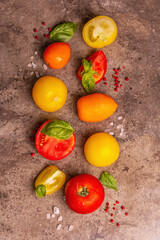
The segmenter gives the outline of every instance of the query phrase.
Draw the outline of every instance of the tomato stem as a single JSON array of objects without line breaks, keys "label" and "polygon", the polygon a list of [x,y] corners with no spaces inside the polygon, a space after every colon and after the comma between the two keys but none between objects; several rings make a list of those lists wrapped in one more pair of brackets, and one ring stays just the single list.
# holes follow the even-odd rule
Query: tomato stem
[{"label": "tomato stem", "polygon": [[77,184],[77,194],[81,196],[82,197],[86,197],[89,193],[89,191],[85,186],[78,188],[78,182]]}]

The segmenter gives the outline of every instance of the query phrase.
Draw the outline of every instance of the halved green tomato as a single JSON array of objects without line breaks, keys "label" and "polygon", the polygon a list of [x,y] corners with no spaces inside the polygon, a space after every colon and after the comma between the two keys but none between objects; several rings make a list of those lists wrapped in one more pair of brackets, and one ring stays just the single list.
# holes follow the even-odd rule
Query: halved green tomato
[{"label": "halved green tomato", "polygon": [[103,16],[99,16],[97,17],[96,17],[87,22],[84,27],[82,33],[84,41],[91,47],[96,48],[101,48],[112,43],[116,38],[117,34],[117,26],[113,19],[109,18],[111,17]]},{"label": "halved green tomato", "polygon": [[51,194],[55,192],[62,187],[65,181],[65,174],[61,171],[54,165],[51,165],[42,170],[42,171],[38,176],[35,182],[36,194],[39,197],[45,196],[47,194]]}]

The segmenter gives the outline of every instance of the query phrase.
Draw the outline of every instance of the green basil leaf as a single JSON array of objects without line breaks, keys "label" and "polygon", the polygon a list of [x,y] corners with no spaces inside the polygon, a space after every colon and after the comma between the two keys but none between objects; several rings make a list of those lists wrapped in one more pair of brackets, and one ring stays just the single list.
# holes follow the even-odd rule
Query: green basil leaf
[{"label": "green basil leaf", "polygon": [[94,75],[99,75],[96,71],[92,70],[89,71],[89,72]]},{"label": "green basil leaf", "polygon": [[114,177],[110,174],[106,172],[103,172],[100,177],[100,179],[99,179],[101,183],[105,186],[109,188],[111,188],[117,191],[118,191],[117,187],[117,183]]},{"label": "green basil leaf", "polygon": [[73,22],[66,22],[58,25],[51,31],[49,35],[50,35],[50,39],[56,42],[66,42],[70,40],[72,38],[76,31],[78,26],[78,24]]},{"label": "green basil leaf", "polygon": [[67,122],[66,121],[58,120],[55,119],[47,123],[41,131],[41,133],[45,134],[46,135],[51,136],[51,137],[59,139],[64,140],[68,139],[72,134],[74,131],[74,130],[71,125]]},{"label": "green basil leaf", "polygon": [[85,59],[82,60],[82,64],[83,66],[85,71],[91,70],[92,68],[92,62],[90,61],[88,61]]},{"label": "green basil leaf", "polygon": [[43,185],[38,185],[36,189],[35,190],[36,196],[38,197],[42,197],[46,196],[46,189],[45,185],[41,184]]},{"label": "green basil leaf", "polygon": [[93,75],[88,73],[85,73],[82,77],[82,84],[85,89],[87,93],[91,93],[93,90],[95,85],[95,81]]}]

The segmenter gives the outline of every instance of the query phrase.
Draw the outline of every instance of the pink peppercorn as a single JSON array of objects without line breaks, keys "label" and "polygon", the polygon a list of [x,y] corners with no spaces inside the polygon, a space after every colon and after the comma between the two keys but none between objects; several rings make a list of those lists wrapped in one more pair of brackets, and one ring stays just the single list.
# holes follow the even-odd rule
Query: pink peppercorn
[{"label": "pink peppercorn", "polygon": [[44,25],[46,25],[46,23],[44,22],[41,23]]},{"label": "pink peppercorn", "polygon": [[31,156],[34,157],[35,155],[35,153],[31,153]]},{"label": "pink peppercorn", "polygon": [[38,36],[35,36],[35,39],[38,40],[39,39]]},{"label": "pink peppercorn", "polygon": [[50,37],[49,33],[48,35],[48,39]]},{"label": "pink peppercorn", "polygon": [[120,73],[117,72],[114,74],[118,75]]},{"label": "pink peppercorn", "polygon": [[49,36],[46,34],[44,34],[44,37],[47,38]]},{"label": "pink peppercorn", "polygon": [[108,212],[108,209],[105,209],[105,212]]},{"label": "pink peppercorn", "polygon": [[116,201],[116,204],[119,204],[119,201]]},{"label": "pink peppercorn", "polygon": [[115,79],[115,76],[113,74],[112,78]]},{"label": "pink peppercorn", "polygon": [[117,69],[120,73],[121,69],[120,68]]},{"label": "pink peppercorn", "polygon": [[107,85],[106,81],[104,84]]},{"label": "pink peppercorn", "polygon": [[118,88],[115,88],[114,91],[118,92]]},{"label": "pink peppercorn", "polygon": [[37,31],[38,33],[37,29],[34,29],[35,34]]},{"label": "pink peppercorn", "polygon": [[49,31],[51,31],[51,28],[48,28]]},{"label": "pink peppercorn", "polygon": [[119,80],[119,77],[115,77],[115,80]]},{"label": "pink peppercorn", "polygon": [[113,223],[114,221],[115,220],[111,219],[110,222]]},{"label": "pink peppercorn", "polygon": [[129,81],[129,78],[127,77],[124,79],[127,81]]},{"label": "pink peppercorn", "polygon": [[126,208],[123,206],[121,206],[121,209],[124,210]]},{"label": "pink peppercorn", "polygon": [[124,86],[122,85],[121,83],[120,87]]},{"label": "pink peppercorn", "polygon": [[34,137],[30,137],[30,140],[33,141],[34,139]]},{"label": "pink peppercorn", "polygon": [[109,206],[109,203],[107,201],[106,205]]},{"label": "pink peppercorn", "polygon": [[125,68],[125,66],[122,67]]},{"label": "pink peppercorn", "polygon": [[113,205],[116,206],[116,204]]},{"label": "pink peppercorn", "polygon": [[111,213],[111,217],[112,216],[115,214]]},{"label": "pink peppercorn", "polygon": [[121,224],[117,223],[117,227],[121,226],[119,225]]},{"label": "pink peppercorn", "polygon": [[128,212],[126,212],[125,215],[128,216]]},{"label": "pink peppercorn", "polygon": [[113,211],[114,210],[117,208],[113,207]]}]

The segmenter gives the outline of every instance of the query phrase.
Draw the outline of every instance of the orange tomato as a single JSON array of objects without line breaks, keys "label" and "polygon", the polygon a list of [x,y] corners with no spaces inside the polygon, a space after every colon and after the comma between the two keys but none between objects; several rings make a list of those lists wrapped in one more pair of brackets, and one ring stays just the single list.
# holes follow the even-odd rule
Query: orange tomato
[{"label": "orange tomato", "polygon": [[71,52],[70,47],[68,43],[58,42],[56,42],[47,47],[43,55],[44,62],[51,68],[54,69],[59,69],[65,66],[68,62],[70,58]]},{"label": "orange tomato", "polygon": [[77,105],[78,115],[81,120],[87,122],[98,122],[103,120],[111,116],[116,110],[118,106],[117,104],[111,97],[101,93],[94,93],[83,97],[78,100]]}]

